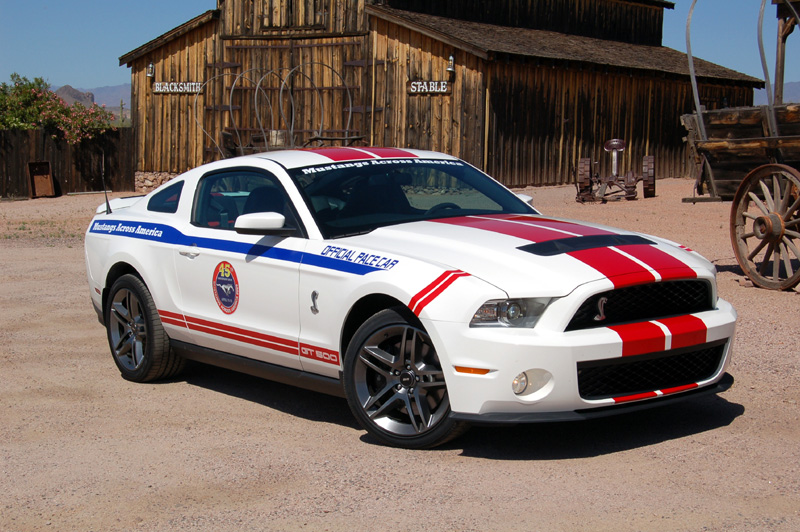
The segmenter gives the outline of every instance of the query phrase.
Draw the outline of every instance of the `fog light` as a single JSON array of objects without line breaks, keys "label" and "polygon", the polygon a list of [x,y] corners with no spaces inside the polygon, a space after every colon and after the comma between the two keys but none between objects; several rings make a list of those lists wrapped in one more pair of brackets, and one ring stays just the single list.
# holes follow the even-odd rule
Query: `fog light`
[{"label": "fog light", "polygon": [[523,372],[516,376],[512,383],[512,388],[513,392],[517,395],[522,395],[526,390],[528,386],[528,379],[527,374]]}]

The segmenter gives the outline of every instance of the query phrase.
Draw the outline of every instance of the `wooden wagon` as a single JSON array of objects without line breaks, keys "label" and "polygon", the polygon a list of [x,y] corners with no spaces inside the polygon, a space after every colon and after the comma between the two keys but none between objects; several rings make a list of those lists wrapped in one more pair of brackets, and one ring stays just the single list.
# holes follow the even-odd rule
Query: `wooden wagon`
[{"label": "wooden wagon", "polygon": [[[737,260],[743,271],[756,286],[780,290],[790,289],[800,283],[800,104],[774,104],[776,98],[770,93],[769,76],[765,75],[770,106],[704,110],[700,105],[689,51],[690,67],[698,112],[681,117],[688,133],[686,139],[696,165],[695,196],[683,199],[688,202],[733,200],[730,217],[730,237]],[[785,40],[798,19],[795,1],[773,0],[778,7],[779,33]],[[779,45],[778,64],[781,78],[776,74],[776,95],[779,102],[782,91],[783,51]],[[766,0],[762,0],[760,23],[763,17]],[[691,15],[691,9],[687,26],[687,44]]]},{"label": "wooden wagon", "polygon": [[[691,202],[732,200],[730,235],[737,262],[755,285],[772,289],[789,289],[800,283],[800,170],[800,104],[727,109],[702,112],[706,130],[707,140],[697,140],[697,115],[685,115],[682,119],[689,132],[687,139],[698,169],[695,192],[708,198],[695,197],[683,199]],[[769,121],[773,109],[777,135],[771,135]]]}]

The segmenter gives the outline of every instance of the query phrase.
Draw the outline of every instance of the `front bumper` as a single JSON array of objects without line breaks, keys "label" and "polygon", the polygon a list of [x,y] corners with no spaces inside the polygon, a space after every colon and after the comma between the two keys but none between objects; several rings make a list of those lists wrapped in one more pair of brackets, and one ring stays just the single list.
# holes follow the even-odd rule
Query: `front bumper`
[{"label": "front bumper", "polygon": [[[729,363],[735,327],[736,313],[729,303],[719,299],[716,309],[691,315],[692,324],[702,324],[702,331],[681,332],[649,322],[642,323],[641,333],[632,341],[611,328],[599,328],[567,332],[530,329],[469,328],[462,324],[429,321],[424,324],[436,346],[447,384],[452,414],[455,418],[477,422],[498,422],[549,421],[579,419],[633,410],[705,393],[718,393],[728,388],[733,380],[725,372]],[[638,388],[627,383],[619,392],[598,396],[582,391],[579,368],[601,364],[626,366],[640,364],[646,372],[652,359],[654,368],[662,371],[661,361],[674,358],[682,363],[692,363],[695,353],[716,349],[712,363],[699,372],[686,371],[687,381],[667,379],[662,386]],[[524,371],[532,383],[523,395],[515,395],[511,382]],[[466,372],[464,368],[489,370],[484,374]],[[640,346],[662,345],[647,352]],[[625,325],[627,332],[638,327]]]},{"label": "front bumper", "polygon": [[719,381],[712,385],[673,395],[663,396],[645,401],[600,407],[575,411],[555,412],[501,413],[473,414],[451,412],[451,417],[457,420],[470,422],[476,424],[511,424],[574,421],[586,420],[637,411],[671,404],[700,396],[721,393],[729,389],[734,383],[734,378],[726,372]]}]

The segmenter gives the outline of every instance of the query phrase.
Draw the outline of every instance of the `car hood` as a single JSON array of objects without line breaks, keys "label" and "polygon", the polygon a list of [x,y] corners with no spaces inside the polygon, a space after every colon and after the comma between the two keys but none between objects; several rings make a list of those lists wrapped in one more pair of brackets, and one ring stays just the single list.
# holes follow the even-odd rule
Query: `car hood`
[{"label": "car hood", "polygon": [[651,282],[698,277],[705,272],[713,272],[713,266],[699,255],[662,239],[603,226],[533,215],[493,215],[450,218],[384,227],[367,234],[346,239],[354,244],[395,256],[435,263],[445,268],[461,270],[492,284],[513,297],[528,295],[556,297],[567,295],[579,285],[608,278],[615,287]]}]

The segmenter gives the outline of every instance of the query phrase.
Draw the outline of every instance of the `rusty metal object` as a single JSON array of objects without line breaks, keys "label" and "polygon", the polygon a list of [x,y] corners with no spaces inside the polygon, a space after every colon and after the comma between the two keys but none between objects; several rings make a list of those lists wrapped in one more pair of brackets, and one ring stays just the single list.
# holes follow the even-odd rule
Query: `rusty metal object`
[{"label": "rusty metal object", "polygon": [[730,232],[733,248],[738,262],[744,272],[755,285],[764,288],[779,290],[791,289],[800,282],[800,172],[792,167],[780,164],[767,164],[754,169],[743,180],[734,197],[730,221]]},{"label": "rusty metal object", "polygon": [[644,156],[643,161],[643,172],[640,177],[629,171],[623,178],[619,174],[619,155],[626,147],[625,141],[620,139],[611,139],[604,144],[604,150],[612,154],[612,175],[600,178],[599,173],[592,173],[592,162],[590,158],[581,158],[577,167],[576,182],[577,193],[576,200],[581,203],[598,201],[605,203],[610,200],[617,200],[621,199],[632,200],[637,200],[637,183],[643,180],[644,198],[655,197],[655,163],[654,156]]}]

